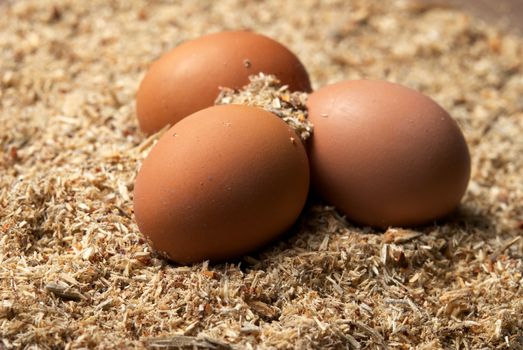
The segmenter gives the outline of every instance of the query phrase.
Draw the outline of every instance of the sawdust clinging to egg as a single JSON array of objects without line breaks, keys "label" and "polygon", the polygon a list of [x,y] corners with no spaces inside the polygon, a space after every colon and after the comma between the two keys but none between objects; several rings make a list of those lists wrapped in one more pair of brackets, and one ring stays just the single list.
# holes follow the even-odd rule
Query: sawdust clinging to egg
[{"label": "sawdust clinging to egg", "polygon": [[215,102],[216,105],[229,104],[242,104],[262,108],[278,116],[295,130],[296,134],[305,142],[311,135],[313,131],[313,126],[307,119],[307,110],[306,103],[308,95],[306,92],[291,92],[287,85],[282,85],[280,81],[273,75],[268,75],[260,73],[249,77],[250,83],[240,89],[234,89],[222,87],[220,93]]}]

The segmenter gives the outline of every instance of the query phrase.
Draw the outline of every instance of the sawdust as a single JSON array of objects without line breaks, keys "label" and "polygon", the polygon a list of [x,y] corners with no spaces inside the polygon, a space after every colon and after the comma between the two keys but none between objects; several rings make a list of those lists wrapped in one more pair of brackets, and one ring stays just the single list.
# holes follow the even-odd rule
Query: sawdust
[{"label": "sawdust", "polygon": [[[3,2],[0,13],[0,348],[216,348],[347,348],[436,349],[523,348],[523,184],[521,178],[523,171],[523,40],[506,35],[453,9],[415,5],[407,1],[274,1],[166,2],[44,1]],[[312,199],[294,230],[274,244],[239,261],[214,266],[204,263],[186,267],[168,264],[152,252],[137,230],[132,213],[133,180],[140,163],[159,135],[147,138],[138,132],[134,107],[134,94],[149,62],[184,40],[209,32],[240,27],[251,28],[278,39],[296,52],[310,72],[315,87],[344,79],[372,77],[396,81],[427,93],[448,109],[461,125],[471,148],[473,167],[471,184],[461,209],[446,220],[413,230],[397,228],[382,232],[350,225],[335,210]]]},{"label": "sawdust", "polygon": [[250,83],[241,89],[221,88],[221,92],[214,103],[218,105],[225,104],[243,104],[262,108],[275,114],[293,128],[304,142],[311,136],[313,128],[312,124],[306,119],[308,114],[306,103],[308,94],[304,92],[293,92],[289,91],[288,86],[282,84],[275,76],[260,73],[249,77]]}]

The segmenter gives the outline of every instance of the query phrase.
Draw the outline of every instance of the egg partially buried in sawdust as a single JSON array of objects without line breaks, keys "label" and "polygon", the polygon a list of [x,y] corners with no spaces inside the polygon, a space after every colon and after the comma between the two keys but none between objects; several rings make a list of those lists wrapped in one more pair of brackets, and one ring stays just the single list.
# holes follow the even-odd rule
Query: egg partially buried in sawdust
[{"label": "egg partially buried in sawdust", "polygon": [[249,83],[248,77],[261,72],[274,75],[284,84],[288,85],[291,91],[302,91],[309,92],[311,88],[308,74],[300,60],[287,48],[273,39],[256,33],[245,31],[232,31],[212,34],[185,42],[164,55],[151,65],[140,85],[136,98],[137,112],[140,129],[148,134],[156,132],[168,124],[174,124],[183,118],[201,109],[212,106],[219,93],[219,87],[240,88]]},{"label": "egg partially buried in sawdust", "polygon": [[420,225],[439,218],[453,211],[459,204],[466,190],[470,175],[470,158],[467,144],[458,125],[440,105],[421,93],[395,83],[373,80],[344,81],[324,87],[311,94],[308,99],[309,119],[315,127],[309,150],[313,186],[318,194],[345,214],[348,219],[361,224],[379,227]]},{"label": "egg partially buried in sawdust", "polygon": [[293,129],[275,115],[259,108],[237,105],[226,105],[207,108],[188,116],[167,131],[153,148],[142,164],[136,179],[134,194],[134,209],[137,223],[141,232],[147,237],[153,248],[177,263],[191,263],[205,260],[220,261],[237,257],[263,246],[292,226],[304,206],[309,187],[309,167],[305,148]]}]

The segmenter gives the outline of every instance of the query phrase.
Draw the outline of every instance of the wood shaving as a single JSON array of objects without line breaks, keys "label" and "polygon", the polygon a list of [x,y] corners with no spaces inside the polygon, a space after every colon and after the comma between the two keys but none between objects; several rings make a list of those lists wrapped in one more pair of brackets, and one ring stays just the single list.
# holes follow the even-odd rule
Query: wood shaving
[{"label": "wood shaving", "polygon": [[219,95],[216,100],[216,104],[240,104],[258,107],[273,113],[279,117],[294,129],[303,141],[307,140],[311,135],[313,128],[312,124],[307,119],[307,109],[306,104],[307,94],[303,92],[290,92],[287,86],[282,84],[275,76],[261,73],[249,77],[250,83],[241,89],[237,90],[231,89],[223,86]]}]

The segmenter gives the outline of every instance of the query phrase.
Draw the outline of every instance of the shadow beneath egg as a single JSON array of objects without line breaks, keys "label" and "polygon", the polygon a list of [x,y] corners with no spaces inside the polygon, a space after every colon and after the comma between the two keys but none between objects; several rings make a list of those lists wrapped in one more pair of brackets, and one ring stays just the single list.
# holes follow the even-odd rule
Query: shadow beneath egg
[{"label": "shadow beneath egg", "polygon": [[453,212],[441,219],[436,221],[436,225],[446,225],[462,229],[466,231],[477,230],[495,233],[492,229],[494,226],[494,222],[492,218],[484,213],[487,211],[477,205],[472,206],[470,203],[464,203]]},{"label": "shadow beneath egg", "polygon": [[[253,270],[263,269],[277,260],[282,259],[286,256],[296,255],[291,251],[296,249],[296,243],[305,236],[308,231],[306,227],[309,220],[309,212],[311,207],[318,205],[317,200],[309,196],[303,209],[299,216],[289,228],[272,240],[247,254],[234,259],[230,259],[226,261],[210,261],[209,266],[220,269],[228,265],[237,265],[243,272],[247,272]],[[325,235],[325,233],[318,232],[318,235]]]},{"label": "shadow beneath egg", "polygon": [[[318,250],[318,247],[327,235],[337,234],[347,230],[355,234],[367,234],[382,235],[389,229],[364,226],[348,221],[344,215],[311,193],[308,198],[303,210],[298,218],[291,227],[273,240],[246,255],[225,261],[210,261],[208,266],[220,270],[228,266],[235,265],[244,272],[263,269],[286,258],[290,258],[305,252],[310,253]],[[413,227],[395,227],[399,229],[418,231],[426,235],[433,234],[449,242],[455,234],[466,232],[470,233],[481,232],[477,239],[480,240],[496,234],[494,222],[492,218],[484,213],[488,212],[477,203],[465,203],[446,216],[427,224]],[[171,263],[171,265],[177,266],[179,265]]]},{"label": "shadow beneath egg", "polygon": [[[277,259],[298,254],[301,250],[310,252],[315,251],[314,242],[321,242],[328,235],[335,234],[340,230],[348,230],[357,234],[369,234],[382,235],[389,229],[358,225],[346,219],[344,215],[332,207],[327,206],[322,200],[315,196],[310,196],[300,216],[293,226],[275,240],[238,260],[245,269],[253,268],[257,269],[262,268]],[[402,229],[417,231],[427,235],[432,234],[449,241],[456,234],[465,232],[472,233],[481,232],[477,237],[478,241],[496,235],[495,225],[493,218],[486,214],[487,210],[479,206],[479,203],[464,203],[451,213],[437,220],[423,225],[412,227],[396,227]]]}]

